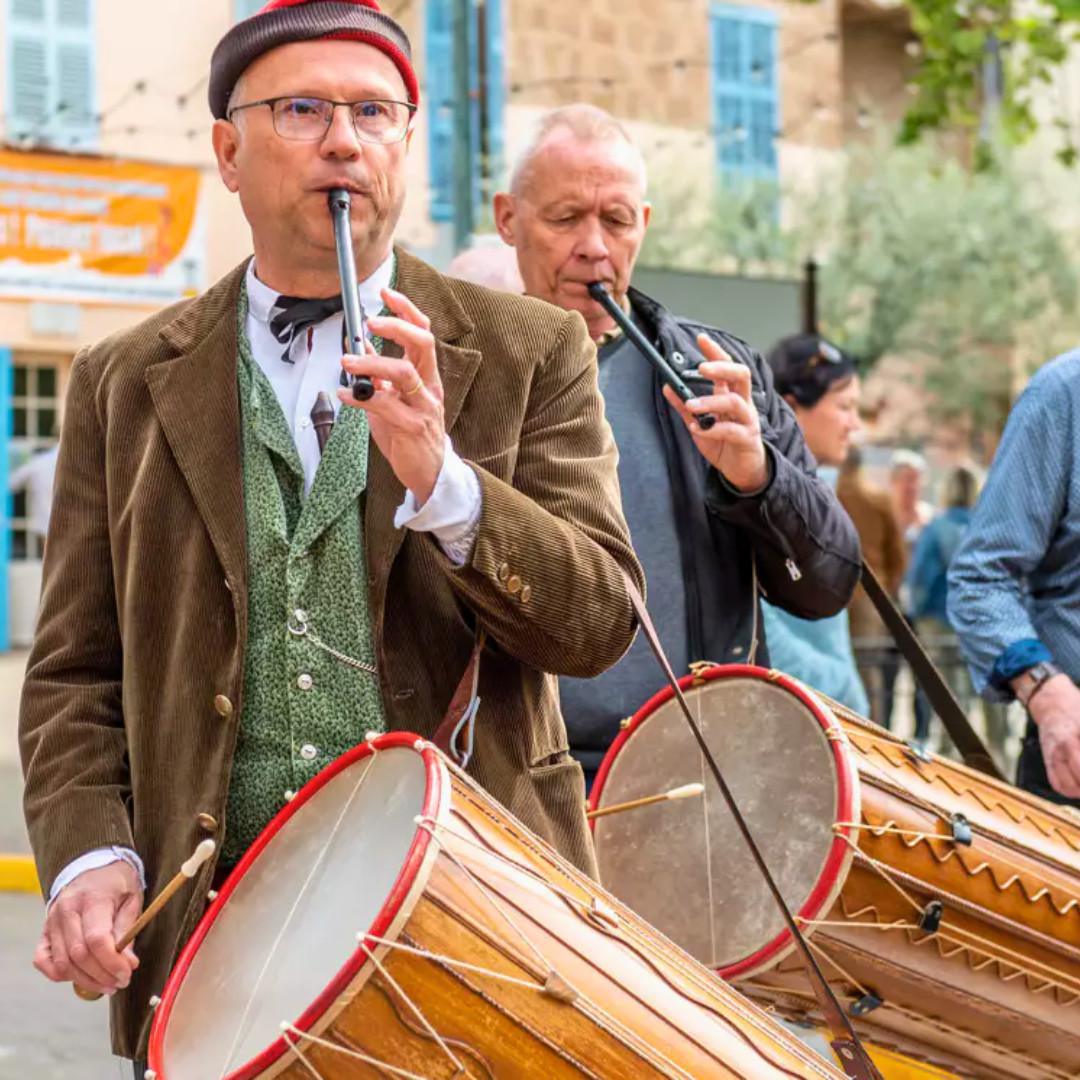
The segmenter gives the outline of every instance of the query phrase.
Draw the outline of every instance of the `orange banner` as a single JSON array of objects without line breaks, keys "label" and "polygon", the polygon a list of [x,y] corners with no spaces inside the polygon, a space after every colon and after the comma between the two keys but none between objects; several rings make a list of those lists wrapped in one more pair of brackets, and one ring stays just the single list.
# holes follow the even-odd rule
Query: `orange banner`
[{"label": "orange banner", "polygon": [[194,294],[202,287],[205,270],[205,237],[200,218],[200,171],[195,168],[99,158],[0,149],[0,295],[159,302]]}]

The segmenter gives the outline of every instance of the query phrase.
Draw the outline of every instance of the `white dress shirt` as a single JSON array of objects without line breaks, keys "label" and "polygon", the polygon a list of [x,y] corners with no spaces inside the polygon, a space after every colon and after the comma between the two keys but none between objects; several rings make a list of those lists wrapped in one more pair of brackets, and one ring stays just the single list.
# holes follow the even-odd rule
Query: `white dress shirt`
[{"label": "white dress shirt", "polygon": [[[319,390],[327,392],[336,412],[341,406],[335,394],[340,385],[344,314],[338,313],[298,335],[291,345],[291,365],[283,359],[284,345],[275,338],[269,326],[273,307],[279,295],[258,279],[253,259],[248,265],[246,279],[249,308],[245,326],[254,357],[273,388],[292,433],[304,471],[306,492],[310,492],[320,460],[317,436],[309,416]],[[447,435],[444,462],[433,492],[422,508],[410,490],[394,516],[395,527],[431,533],[450,560],[460,567],[469,561],[483,508],[481,492],[476,474],[461,460]],[[60,872],[50,888],[50,901],[79,874],[122,860],[133,864],[145,889],[144,866],[136,853],[127,848],[109,847],[94,850],[76,859]],[[395,262],[392,254],[359,287],[360,301],[366,313],[382,312],[382,290],[391,286]]]},{"label": "white dress shirt", "polygon": [[9,489],[13,492],[27,490],[29,526],[43,541],[47,536],[50,517],[54,480],[58,454],[58,445],[35,454],[27,462],[13,472],[9,479]]}]

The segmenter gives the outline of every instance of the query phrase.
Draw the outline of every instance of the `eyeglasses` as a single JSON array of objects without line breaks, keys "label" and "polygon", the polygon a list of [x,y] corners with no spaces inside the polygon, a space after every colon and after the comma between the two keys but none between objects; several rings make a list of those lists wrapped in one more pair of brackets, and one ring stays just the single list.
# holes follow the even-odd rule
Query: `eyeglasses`
[{"label": "eyeglasses", "polygon": [[417,107],[410,103],[388,100],[364,100],[352,102],[340,102],[308,97],[279,97],[247,103],[233,108],[227,116],[230,121],[239,111],[267,105],[271,110],[274,128],[279,137],[295,141],[319,141],[323,139],[333,122],[336,109],[341,106],[349,110],[356,135],[361,141],[378,144],[391,144],[404,140]]}]

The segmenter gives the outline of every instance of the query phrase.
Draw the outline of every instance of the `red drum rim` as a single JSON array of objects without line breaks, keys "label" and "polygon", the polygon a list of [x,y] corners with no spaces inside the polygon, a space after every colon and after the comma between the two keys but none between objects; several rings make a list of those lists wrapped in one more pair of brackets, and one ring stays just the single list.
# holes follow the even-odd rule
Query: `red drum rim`
[{"label": "red drum rim", "polygon": [[[148,1066],[162,1080],[168,1080],[162,1065],[165,1035],[176,998],[198,950],[240,881],[263,851],[292,816],[340,772],[378,751],[402,747],[419,753],[424,761],[427,787],[420,815],[427,819],[438,818],[442,797],[444,771],[433,744],[411,733],[395,732],[382,734],[349,750],[312,778],[266,826],[235,867],[185,945],[169,977],[156,1010],[149,1043]],[[383,906],[367,933],[382,938],[397,918],[423,865],[432,839],[429,829],[418,827],[401,869]],[[323,1017],[362,969],[369,956],[360,944],[325,988],[294,1023],[295,1028],[306,1033]],[[277,1062],[291,1047],[283,1035],[265,1048],[260,1054],[229,1074],[224,1080],[252,1080]]]},{"label": "red drum rim", "polygon": [[[838,781],[837,800],[838,816],[834,838],[829,848],[821,875],[803,906],[794,914],[797,920],[815,921],[832,906],[853,857],[852,844],[854,832],[850,825],[858,811],[858,775],[856,765],[845,751],[847,740],[839,719],[802,683],[777,671],[753,665],[715,665],[695,674],[689,674],[679,679],[679,688],[685,691],[704,682],[743,678],[764,681],[782,688],[807,707],[814,719],[827,734],[833,733],[828,742],[836,767]],[[654,712],[676,696],[671,686],[665,686],[639,709],[614,741],[602,761],[593,784],[588,805],[590,811],[598,809],[606,781],[619,753]],[[793,946],[792,936],[786,927],[770,941],[743,959],[715,969],[722,978],[733,979],[761,969]],[[595,831],[597,819],[591,819],[590,828]]]}]

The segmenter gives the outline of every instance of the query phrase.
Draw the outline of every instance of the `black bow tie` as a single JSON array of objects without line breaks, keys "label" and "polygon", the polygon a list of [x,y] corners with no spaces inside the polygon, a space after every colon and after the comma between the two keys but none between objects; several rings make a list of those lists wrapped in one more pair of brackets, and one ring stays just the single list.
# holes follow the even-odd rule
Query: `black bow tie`
[{"label": "black bow tie", "polygon": [[286,347],[281,358],[288,364],[294,363],[291,354],[292,346],[297,336],[343,310],[342,296],[338,295],[324,299],[308,299],[286,296],[278,296],[272,306],[269,327],[275,338]]}]

